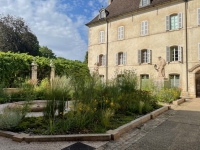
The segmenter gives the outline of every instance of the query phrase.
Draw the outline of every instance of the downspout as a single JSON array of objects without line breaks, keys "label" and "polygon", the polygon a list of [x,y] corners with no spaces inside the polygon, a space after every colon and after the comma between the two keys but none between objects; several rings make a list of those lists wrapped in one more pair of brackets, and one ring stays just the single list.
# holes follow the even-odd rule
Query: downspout
[{"label": "downspout", "polygon": [[106,18],[107,28],[107,36],[106,40],[107,38],[106,43],[106,84],[108,81],[108,22]]},{"label": "downspout", "polygon": [[188,4],[188,0],[184,0],[185,2],[185,40],[186,54],[186,97],[188,97],[188,39],[187,26],[188,26],[187,23],[187,12]]}]

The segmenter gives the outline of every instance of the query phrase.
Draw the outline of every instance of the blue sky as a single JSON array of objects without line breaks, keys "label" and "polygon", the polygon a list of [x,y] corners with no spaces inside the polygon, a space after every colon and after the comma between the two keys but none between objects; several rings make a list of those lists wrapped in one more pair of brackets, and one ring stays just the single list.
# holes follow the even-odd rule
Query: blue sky
[{"label": "blue sky", "polygon": [[84,25],[92,19],[97,15],[99,10],[102,6],[107,7],[107,0],[0,0],[0,13],[6,15],[8,14],[19,17],[22,17],[31,29],[34,34],[36,35],[41,46],[46,46],[51,49],[52,49],[54,53],[58,56],[64,57],[68,59],[79,60],[83,61],[85,54],[87,50],[88,39],[88,28]]}]

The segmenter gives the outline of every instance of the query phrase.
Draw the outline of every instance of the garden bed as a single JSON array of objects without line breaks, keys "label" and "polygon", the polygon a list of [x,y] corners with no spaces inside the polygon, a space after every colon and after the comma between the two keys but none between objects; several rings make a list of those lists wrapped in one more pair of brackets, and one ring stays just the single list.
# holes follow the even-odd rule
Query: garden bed
[{"label": "garden bed", "polygon": [[[65,141],[102,141],[117,140],[123,133],[127,132],[132,129],[140,126],[151,119],[155,118],[157,116],[171,108],[168,106],[164,106],[146,115],[140,117],[136,119],[129,122],[129,120],[131,120],[131,116],[130,118],[122,119],[125,116],[117,116],[116,114],[114,121],[115,123],[119,122],[117,123],[119,124],[112,126],[115,127],[119,125],[124,121],[124,123],[128,121],[128,123],[124,124],[113,130],[110,130],[105,133],[93,134],[95,133],[87,134],[83,134],[79,132],[79,134],[58,135],[36,135],[28,133],[19,132],[19,133],[7,131],[1,131],[0,129],[0,136],[4,136],[5,137],[10,138],[14,141],[20,142],[25,141],[29,143],[30,142],[46,142]],[[113,121],[111,118],[111,122]]]}]

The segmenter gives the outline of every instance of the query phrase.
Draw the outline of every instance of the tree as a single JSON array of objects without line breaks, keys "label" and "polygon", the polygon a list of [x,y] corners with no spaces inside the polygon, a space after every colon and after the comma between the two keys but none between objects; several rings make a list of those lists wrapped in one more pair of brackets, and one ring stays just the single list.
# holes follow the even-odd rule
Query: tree
[{"label": "tree", "polygon": [[88,64],[88,50],[85,55],[85,57],[83,63]]},{"label": "tree", "polygon": [[41,47],[40,45],[39,52],[39,56],[49,58],[56,58],[55,54],[53,53],[51,49],[50,50],[47,46],[43,46]]},{"label": "tree", "polygon": [[23,19],[24,18],[16,17],[9,15],[6,16],[0,15],[0,50],[5,52],[9,51],[16,52],[27,53],[34,56],[38,55],[39,51],[39,43],[36,36],[32,33],[30,29]]}]

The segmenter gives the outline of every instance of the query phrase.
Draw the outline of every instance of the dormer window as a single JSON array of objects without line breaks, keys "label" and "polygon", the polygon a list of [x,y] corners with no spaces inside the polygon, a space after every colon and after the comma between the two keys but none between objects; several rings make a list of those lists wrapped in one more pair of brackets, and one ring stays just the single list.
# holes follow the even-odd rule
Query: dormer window
[{"label": "dormer window", "polygon": [[140,3],[140,7],[144,7],[145,6],[150,5],[150,0],[141,0]]},{"label": "dormer window", "polygon": [[106,12],[104,8],[102,8],[99,12],[99,20],[102,19],[106,18]]},{"label": "dormer window", "polygon": [[109,12],[104,8],[102,7],[99,12],[99,21],[101,19],[105,19],[106,17],[107,15],[108,17]]}]

